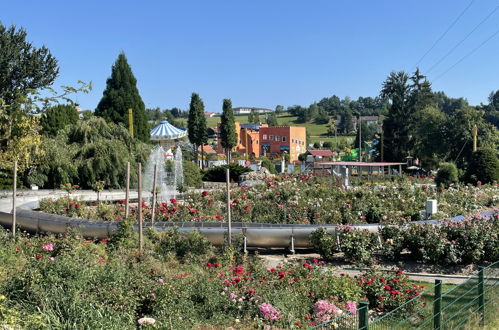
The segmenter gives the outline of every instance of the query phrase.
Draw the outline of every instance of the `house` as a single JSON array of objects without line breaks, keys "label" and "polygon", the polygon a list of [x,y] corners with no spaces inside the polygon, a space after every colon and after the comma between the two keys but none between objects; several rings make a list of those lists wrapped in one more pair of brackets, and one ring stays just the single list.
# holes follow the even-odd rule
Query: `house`
[{"label": "house", "polygon": [[[295,126],[281,126],[269,127],[265,124],[241,124],[237,122],[235,124],[238,144],[233,151],[243,154],[251,155],[257,157],[272,155],[276,155],[289,154],[291,162],[297,161],[299,154],[305,152],[306,148],[306,128]],[[218,139],[218,151],[223,150],[220,139]]]},{"label": "house", "polygon": [[264,108],[248,107],[235,107],[237,108],[233,108],[233,111],[234,115],[240,115],[249,114],[253,111],[255,111],[259,114],[263,114],[271,112],[273,112],[273,110]]},{"label": "house", "polygon": [[331,150],[327,149],[328,150],[309,150],[306,152],[307,158],[307,162],[312,162],[326,158],[330,158],[334,156],[334,154]]},{"label": "house", "polygon": [[217,113],[211,112],[204,112],[204,116],[208,118],[214,117],[216,114]]}]

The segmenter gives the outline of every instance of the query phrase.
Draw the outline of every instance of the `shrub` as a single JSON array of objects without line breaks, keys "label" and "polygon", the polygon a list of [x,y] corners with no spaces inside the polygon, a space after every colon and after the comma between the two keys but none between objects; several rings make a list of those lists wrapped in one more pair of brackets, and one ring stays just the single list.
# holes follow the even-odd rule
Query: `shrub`
[{"label": "shrub", "polygon": [[247,167],[241,166],[235,163],[231,163],[227,165],[218,166],[210,168],[204,173],[203,177],[203,181],[222,182],[226,182],[226,172],[227,166],[230,170],[230,177],[231,181],[238,182],[239,176],[252,170]]},{"label": "shrub", "polygon": [[470,163],[465,174],[465,178],[464,178],[467,183],[471,183],[475,184],[479,181],[483,183],[491,183],[499,181],[499,160],[497,156],[497,152],[492,149],[488,148],[479,148],[473,155]]},{"label": "shrub", "polygon": [[345,253],[345,260],[361,265],[371,265],[374,260],[374,253],[377,249],[378,243],[378,237],[376,233],[372,233],[366,230],[360,230],[354,229],[350,226],[343,226],[338,228],[341,251]]},{"label": "shrub", "polygon": [[268,169],[271,174],[277,174],[277,171],[274,165],[268,158],[264,157],[262,157],[262,161],[261,166],[267,169]]},{"label": "shrub", "polygon": [[315,142],[313,145],[314,149],[319,149],[321,146],[319,142]]},{"label": "shrub", "polygon": [[336,236],[332,234],[328,233],[326,228],[318,228],[317,230],[311,233],[310,240],[314,250],[322,257],[320,258],[328,259],[332,259],[336,246]]},{"label": "shrub", "polygon": [[455,165],[451,163],[441,163],[435,179],[435,183],[436,183],[438,187],[442,187],[447,188],[453,183],[457,182],[458,178],[458,173],[457,169]]},{"label": "shrub", "polygon": [[174,254],[179,260],[191,259],[196,260],[200,260],[200,258],[205,258],[213,253],[213,247],[210,242],[197,231],[190,231],[186,233],[180,233],[177,227],[160,232],[149,231],[148,236],[156,246],[156,251],[161,255],[166,255],[170,253]]},{"label": "shrub", "polygon": [[[398,307],[421,293],[424,288],[423,286],[417,286],[409,283],[409,278],[400,270],[394,273],[382,272],[371,269],[362,275],[359,280],[362,290],[369,302],[369,306],[383,312],[388,312]],[[415,301],[404,306],[402,313],[409,313],[418,307],[419,301]]]},{"label": "shrub", "polygon": [[200,187],[202,183],[202,175],[201,171],[198,166],[194,163],[189,161],[183,161],[184,179],[184,185],[188,187]]},{"label": "shrub", "polygon": [[326,149],[331,149],[333,147],[333,143],[331,141],[327,141],[323,143],[322,147]]}]

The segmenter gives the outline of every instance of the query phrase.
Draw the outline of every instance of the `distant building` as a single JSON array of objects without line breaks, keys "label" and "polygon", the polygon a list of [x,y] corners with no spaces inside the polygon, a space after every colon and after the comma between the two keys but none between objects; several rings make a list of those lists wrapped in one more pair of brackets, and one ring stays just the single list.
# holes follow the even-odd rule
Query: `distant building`
[{"label": "distant building", "polygon": [[204,112],[204,116],[208,118],[214,117],[216,114],[217,113],[211,112]]},{"label": "distant building", "polygon": [[248,107],[235,107],[237,108],[233,108],[233,111],[234,115],[240,115],[249,114],[253,111],[255,111],[259,114],[263,114],[271,112],[273,112],[273,110],[264,108]]},{"label": "distant building", "polygon": [[[255,125],[257,124],[241,124],[236,121],[237,146],[232,150],[239,153],[251,155],[255,157],[278,155],[285,153],[289,154],[291,162],[297,161],[299,154],[306,152],[306,128],[297,126],[277,126],[269,127],[265,124]],[[223,150],[221,144],[221,140],[218,138],[218,152],[222,154]]]}]

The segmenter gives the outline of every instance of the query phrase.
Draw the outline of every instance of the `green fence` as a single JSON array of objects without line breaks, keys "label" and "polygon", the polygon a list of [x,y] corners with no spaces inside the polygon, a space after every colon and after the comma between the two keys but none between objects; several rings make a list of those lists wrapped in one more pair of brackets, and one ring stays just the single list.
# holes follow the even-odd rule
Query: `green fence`
[{"label": "green fence", "polygon": [[499,317],[499,261],[485,267],[479,267],[479,271],[464,282],[442,293],[442,281],[436,280],[435,285],[427,289],[414,298],[406,302],[394,310],[379,317],[369,314],[368,303],[361,303],[356,313],[348,313],[313,328],[318,329],[360,329],[364,330],[393,329],[475,329],[488,325],[497,326]]}]

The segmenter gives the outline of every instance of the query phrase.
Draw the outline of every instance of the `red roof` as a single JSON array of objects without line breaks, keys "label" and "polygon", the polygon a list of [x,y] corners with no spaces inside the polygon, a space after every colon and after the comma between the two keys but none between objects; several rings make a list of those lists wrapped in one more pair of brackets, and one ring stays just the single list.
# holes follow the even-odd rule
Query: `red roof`
[{"label": "red roof", "polygon": [[[209,154],[215,154],[217,153],[213,148],[211,145],[204,145],[204,153]],[[198,152],[201,152],[201,146],[198,147]]]},{"label": "red roof", "polygon": [[308,153],[309,154],[313,156],[319,156],[326,157],[333,156],[333,152],[330,150],[309,150]]},{"label": "red roof", "polygon": [[322,165],[343,166],[358,166],[362,167],[371,166],[391,166],[402,165],[406,165],[406,163],[388,162],[356,162],[343,161],[339,162],[327,162],[321,163]]}]

